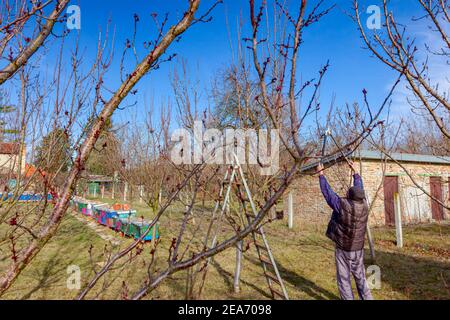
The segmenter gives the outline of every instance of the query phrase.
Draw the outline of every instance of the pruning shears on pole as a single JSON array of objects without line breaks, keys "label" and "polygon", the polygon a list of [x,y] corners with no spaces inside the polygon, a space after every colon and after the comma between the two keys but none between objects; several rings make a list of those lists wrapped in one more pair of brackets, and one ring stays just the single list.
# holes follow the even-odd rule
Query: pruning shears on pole
[{"label": "pruning shears on pole", "polygon": [[327,137],[331,135],[331,131],[329,127],[327,127],[327,128],[322,136],[323,136],[323,143],[321,153],[321,158],[320,163],[323,163],[323,159],[325,154],[325,150],[327,141]]}]

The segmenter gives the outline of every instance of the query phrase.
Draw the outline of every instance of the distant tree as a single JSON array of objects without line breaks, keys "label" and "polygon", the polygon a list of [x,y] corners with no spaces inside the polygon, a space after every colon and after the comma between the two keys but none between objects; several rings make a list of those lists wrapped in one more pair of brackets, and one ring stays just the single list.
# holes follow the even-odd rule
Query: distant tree
[{"label": "distant tree", "polygon": [[12,112],[16,110],[15,107],[7,103],[4,98],[4,94],[3,90],[0,90],[0,141],[6,140],[5,139],[5,135],[8,134],[17,134],[19,130],[9,127],[5,125],[10,121],[5,121],[5,117]]},{"label": "distant tree", "polygon": [[37,147],[35,164],[47,172],[53,173],[66,172],[68,171],[71,161],[70,139],[66,133],[62,128],[56,128],[43,137],[43,138],[39,146]]},{"label": "distant tree", "polygon": [[215,105],[213,111],[213,116],[220,127],[233,127],[256,128],[260,127],[267,118],[264,114],[261,107],[255,99],[260,93],[257,83],[249,74],[249,69],[245,66],[232,66],[219,75],[213,89],[213,95],[215,98]]},{"label": "distant tree", "polygon": [[428,154],[440,156],[447,156],[450,152],[450,140],[436,127],[432,121],[424,121],[421,116],[415,115],[417,116],[411,116],[403,120],[401,129],[399,135],[399,137],[396,142],[396,151],[403,152],[421,154]]},{"label": "distant tree", "polygon": [[119,147],[119,142],[113,130],[112,120],[108,120],[105,125],[105,129],[100,135],[97,141],[94,146],[93,150],[90,155],[88,160],[86,166],[87,171],[92,174],[105,175],[113,175],[116,167],[117,167],[120,152]]}]

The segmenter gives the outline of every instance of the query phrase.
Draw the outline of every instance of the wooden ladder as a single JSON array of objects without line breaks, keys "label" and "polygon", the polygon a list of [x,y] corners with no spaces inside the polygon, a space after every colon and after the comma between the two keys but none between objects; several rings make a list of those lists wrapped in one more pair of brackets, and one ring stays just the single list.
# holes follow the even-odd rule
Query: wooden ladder
[{"label": "wooden ladder", "polygon": [[[243,208],[244,220],[250,224],[257,214],[257,211],[241,166],[235,154],[233,163],[226,171],[220,187],[219,195],[212,213],[212,219],[217,220],[216,229],[209,248],[213,248],[217,242],[217,236],[223,216],[224,216],[229,208],[229,204],[233,183],[236,187],[239,200]],[[288,295],[268,242],[262,227],[261,226],[252,232],[253,240],[257,251],[258,257],[260,261],[273,299],[289,299]],[[207,270],[210,261],[209,257],[202,273],[202,284],[205,281]],[[245,193],[244,197],[241,193],[241,186],[243,186]],[[248,203],[250,206],[250,210],[248,210]]]},{"label": "wooden ladder", "polygon": [[[261,263],[265,277],[273,299],[282,299],[289,300],[288,294],[269,245],[262,226],[261,226],[252,232],[253,240],[257,251],[258,257]],[[243,213],[246,219],[249,224],[256,218],[257,212],[255,205],[252,198],[251,193],[241,167],[236,156],[235,157],[236,169],[242,181],[245,193],[246,194],[242,195],[240,184],[236,185],[239,200],[243,208]],[[251,208],[247,208],[249,204]]]},{"label": "wooden ladder", "polygon": [[[257,215],[257,211],[249,188],[242,169],[236,155],[234,155],[234,162],[225,173],[220,189],[218,198],[214,207],[212,218],[218,220],[215,233],[210,246],[212,248],[217,244],[217,233],[220,227],[220,223],[228,208],[228,204],[230,200],[233,184],[236,186],[238,199],[243,209],[243,213],[242,221],[250,224]],[[268,242],[262,226],[252,232],[253,241],[255,245],[259,260],[263,269],[265,277],[273,299],[283,299],[290,300],[288,295]],[[203,270],[202,282],[204,283],[206,277],[207,267]],[[243,197],[241,186],[244,188],[245,195]],[[219,216],[216,215],[220,209]],[[208,259],[207,266],[210,259]]]}]

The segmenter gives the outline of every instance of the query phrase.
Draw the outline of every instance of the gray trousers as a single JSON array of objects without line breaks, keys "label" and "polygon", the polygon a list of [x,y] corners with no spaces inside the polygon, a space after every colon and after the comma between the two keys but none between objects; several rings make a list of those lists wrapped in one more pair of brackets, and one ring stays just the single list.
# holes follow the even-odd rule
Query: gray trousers
[{"label": "gray trousers", "polygon": [[336,247],[335,252],[337,279],[337,283],[341,299],[346,300],[353,300],[354,298],[352,288],[351,277],[353,274],[359,296],[361,300],[374,300],[368,287],[365,275],[364,258],[364,249],[356,251],[345,251]]}]

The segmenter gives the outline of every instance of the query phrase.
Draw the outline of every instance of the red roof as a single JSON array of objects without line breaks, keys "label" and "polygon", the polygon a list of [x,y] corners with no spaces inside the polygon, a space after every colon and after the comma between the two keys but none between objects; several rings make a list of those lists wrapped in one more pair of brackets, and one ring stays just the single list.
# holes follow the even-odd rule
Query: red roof
[{"label": "red roof", "polygon": [[33,176],[33,174],[37,171],[36,167],[30,164],[26,163],[25,168],[25,177],[28,178],[32,176]]},{"label": "red roof", "polygon": [[26,178],[30,178],[34,175],[36,174],[36,176],[40,177],[44,176],[48,176],[48,173],[40,169],[35,167],[34,165],[26,163],[25,168],[25,176]]},{"label": "red roof", "polygon": [[19,154],[20,147],[18,143],[1,143],[0,141],[0,154]]}]

